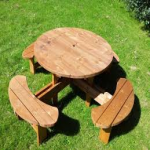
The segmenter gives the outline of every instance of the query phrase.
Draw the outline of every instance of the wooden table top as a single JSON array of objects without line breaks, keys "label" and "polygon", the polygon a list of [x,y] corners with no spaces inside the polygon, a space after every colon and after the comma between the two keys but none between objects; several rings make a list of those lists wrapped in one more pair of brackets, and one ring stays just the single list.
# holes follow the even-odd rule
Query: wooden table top
[{"label": "wooden table top", "polygon": [[110,45],[109,46],[108,42],[101,37],[89,31],[83,29],[73,28],[58,28],[53,30],[52,30],[45,33],[40,36],[35,43],[34,49],[34,53],[37,60],[40,65],[52,73],[62,77],[75,78],[85,78],[92,77],[100,73],[106,69],[110,64],[112,62],[113,56],[113,52]]}]

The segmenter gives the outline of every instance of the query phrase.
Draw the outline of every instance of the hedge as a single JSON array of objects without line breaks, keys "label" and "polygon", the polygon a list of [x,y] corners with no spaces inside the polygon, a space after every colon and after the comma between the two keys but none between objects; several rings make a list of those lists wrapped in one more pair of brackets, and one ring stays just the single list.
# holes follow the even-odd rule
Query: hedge
[{"label": "hedge", "polygon": [[144,23],[146,28],[149,29],[150,29],[150,0],[124,0],[127,4],[128,8],[133,11],[134,11],[135,17],[140,21]]}]

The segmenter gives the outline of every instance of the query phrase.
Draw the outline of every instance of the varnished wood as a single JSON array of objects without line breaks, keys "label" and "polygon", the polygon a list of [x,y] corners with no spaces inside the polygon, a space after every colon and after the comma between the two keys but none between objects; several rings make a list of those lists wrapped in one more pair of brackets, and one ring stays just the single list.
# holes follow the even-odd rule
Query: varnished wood
[{"label": "varnished wood", "polygon": [[58,118],[58,109],[55,107],[53,107],[44,103],[38,99],[33,95],[28,87],[25,76],[18,75],[13,78],[12,79],[9,84],[8,93],[9,91],[9,98],[12,106],[17,115],[31,124],[32,124],[37,133],[37,140],[38,146],[47,136],[46,126],[47,127],[52,127],[57,122]]},{"label": "varnished wood", "polygon": [[[97,122],[97,124],[100,124],[98,125],[103,126],[103,128],[107,128],[111,126],[113,124],[114,118],[116,118],[122,108],[123,108],[126,101],[130,95],[132,91],[132,86],[130,89],[129,84],[125,84],[124,89],[118,93],[116,97],[112,99],[112,101],[109,105],[107,109],[106,109],[104,114],[103,112],[103,116],[102,114],[100,118]],[[130,90],[129,92],[127,91]],[[106,118],[107,116],[107,120]]]},{"label": "varnished wood", "polygon": [[35,74],[35,70],[34,61],[34,57],[29,59],[30,71],[32,74]]},{"label": "varnished wood", "polygon": [[[86,97],[86,101],[85,99],[86,102],[85,103],[87,107],[89,107],[91,102],[91,98],[89,94],[87,92]],[[94,77],[90,78],[86,79],[86,80],[88,83],[88,84],[92,86],[93,85]]]},{"label": "varnished wood", "polygon": [[51,88],[52,87],[52,83],[50,83],[48,84],[35,93],[35,96],[40,99],[41,99],[44,94],[45,96],[45,92]]},{"label": "varnished wood", "polygon": [[[102,113],[103,115],[103,113],[109,105],[111,102],[111,100],[109,101],[105,104],[99,107],[94,108],[92,109],[92,113],[91,114],[93,123],[98,127],[100,127],[98,123],[97,125],[97,121],[101,115]],[[124,84],[125,84],[126,80],[121,78],[119,81],[120,82],[117,82],[116,90],[113,96],[114,98],[117,94],[121,89]]]},{"label": "varnished wood", "polygon": [[100,130],[99,139],[102,141],[106,144],[110,141],[109,140],[112,128],[111,127],[106,129],[101,128]]},{"label": "varnished wood", "polygon": [[36,91],[35,96],[41,100],[47,101],[48,100],[49,100],[55,96],[53,95],[56,95],[58,93],[68,85],[70,84],[70,80],[68,79],[62,78],[64,79],[60,79],[57,83],[53,85],[52,81],[51,83],[47,85],[43,88],[37,92]]},{"label": "varnished wood", "polygon": [[59,28],[47,32],[40,36],[35,43],[34,49],[34,53],[36,58],[40,65],[44,67],[47,70],[59,76],[71,78],[88,78],[93,77],[98,74],[105,70],[111,63],[113,59],[114,54],[112,50],[110,45],[101,37],[89,31],[81,29],[73,28]]},{"label": "varnished wood", "polygon": [[29,59],[34,57],[34,43],[33,43],[30,45],[23,51],[22,56],[24,59]]},{"label": "varnished wood", "polygon": [[[108,127],[116,125],[122,122],[129,114],[133,106],[134,102],[134,95],[133,88],[130,82],[123,78],[119,80],[123,83],[123,84],[119,91],[115,93],[111,100],[109,101],[105,104],[101,106],[100,105],[98,110],[96,110],[98,117],[95,124],[97,125],[95,126],[99,126],[103,128],[110,128]],[[121,115],[120,115],[121,109],[124,113],[125,114],[121,113]],[[115,118],[117,120],[119,120],[114,123]],[[121,119],[122,120],[117,119],[118,117]],[[118,116],[122,116],[123,117],[120,117]],[[94,112],[94,107],[93,110]],[[128,105],[129,103],[129,107]],[[123,109],[125,110],[122,110]]]},{"label": "varnished wood", "polygon": [[[59,79],[59,77],[58,77],[54,74],[52,74],[52,86],[55,86],[55,83],[56,85]],[[58,100],[58,95],[55,91],[55,93],[53,93],[53,104],[56,105]]]},{"label": "varnished wood", "polygon": [[100,94],[104,92],[105,91],[101,88],[98,88],[98,89],[93,86],[93,87],[90,85],[84,80],[80,79],[75,79],[77,80],[73,80],[73,84],[74,84],[86,93],[98,103],[101,104],[103,100],[102,98],[101,100]]},{"label": "varnished wood", "polygon": [[15,112],[16,113],[18,113],[16,114],[22,117],[22,119],[23,119],[30,123],[30,124],[34,124],[38,125],[38,122],[27,109],[18,98],[14,92],[9,88],[8,90],[10,102]]},{"label": "varnished wood", "polygon": [[34,53],[34,43],[33,43],[30,45],[23,51],[22,56],[24,59],[28,59],[29,61],[30,68],[30,72],[33,74],[35,74],[35,70],[40,66],[38,62],[35,62]]},{"label": "varnished wood", "polygon": [[124,121],[129,115],[133,107],[134,103],[134,93],[132,90],[132,92],[129,96],[122,108],[117,116],[113,122],[112,126],[115,126],[121,123],[123,119]]},{"label": "varnished wood", "polygon": [[[9,93],[10,101],[15,111],[21,117],[25,117],[22,119],[24,119],[30,123],[38,125],[38,124],[43,127],[50,127],[54,125],[58,118],[58,109],[49,105],[48,106],[49,109],[47,109],[47,104],[46,104],[42,102],[33,95],[30,91],[28,87],[26,87],[26,79],[24,76],[20,76],[18,75],[11,80],[9,86]],[[53,116],[52,114],[57,114]],[[33,119],[34,117],[34,121]],[[46,110],[48,111],[45,111]],[[32,115],[29,115],[30,114]]]},{"label": "varnished wood", "polygon": [[[134,95],[133,88],[131,84],[127,79],[122,78],[120,79],[119,80],[116,89],[116,90],[111,100],[110,100],[106,103],[103,105],[92,109],[91,115],[93,123],[98,127],[102,128],[105,132],[105,129],[108,129],[121,123],[126,118],[127,118],[131,111],[134,103]],[[103,140],[106,141],[108,140]],[[106,137],[108,137],[107,135]]]},{"label": "varnished wood", "polygon": [[35,131],[37,135],[37,145],[39,146],[47,137],[47,129],[37,125],[32,125],[32,126]]}]

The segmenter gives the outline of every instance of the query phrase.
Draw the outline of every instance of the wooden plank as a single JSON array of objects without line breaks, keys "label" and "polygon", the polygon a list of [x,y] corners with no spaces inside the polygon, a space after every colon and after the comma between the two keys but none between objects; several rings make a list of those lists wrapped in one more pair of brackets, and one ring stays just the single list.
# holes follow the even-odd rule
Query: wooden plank
[{"label": "wooden plank", "polygon": [[109,141],[109,139],[112,128],[111,127],[106,129],[101,128],[100,131],[99,139],[102,140],[106,145]]},{"label": "wooden plank", "polygon": [[[70,60],[69,60],[71,64],[74,64],[74,62],[71,62],[75,60],[76,62],[75,66],[76,65],[77,65],[81,67],[84,67],[85,70],[84,69],[84,73],[87,73],[85,72],[86,70],[90,70],[92,72],[96,72],[92,75],[95,75],[100,72],[97,70],[101,70],[102,66],[103,68],[105,64],[107,66],[110,64],[107,64],[109,60],[107,59],[113,59],[109,57],[105,58],[104,56],[102,57],[99,56],[104,55],[104,48],[101,52],[100,49],[97,53],[97,49],[90,49],[90,45],[87,44],[89,43],[81,43],[81,41],[77,41],[74,39],[73,39],[74,41],[73,42],[71,38],[64,35],[60,37],[61,43],[61,45],[65,45],[66,48],[63,50],[67,50],[68,53],[65,56],[64,54],[65,61],[68,58],[72,59]],[[55,45],[57,44],[57,47],[59,43],[60,44],[59,40],[58,42]],[[57,49],[59,48],[55,48]],[[87,77],[86,75],[85,77]],[[83,68],[82,69],[83,71]]]},{"label": "wooden plank", "polygon": [[[58,82],[59,78],[54,74],[52,74],[52,86],[54,87]],[[56,105],[58,101],[58,96],[57,92],[54,92],[53,95],[53,104]]]},{"label": "wooden plank", "polygon": [[131,86],[130,82],[126,82],[123,87],[119,92],[112,100],[109,106],[98,120],[97,123],[98,124],[103,128],[109,128],[113,122],[114,120],[117,116],[123,106],[131,93],[133,90],[132,86]]},{"label": "wooden plank", "polygon": [[33,74],[35,74],[35,69],[34,62],[34,58],[30,58],[29,61],[30,68],[30,72]]},{"label": "wooden plank", "polygon": [[[107,59],[110,59],[108,58],[105,59],[103,56],[100,60],[100,55],[102,55],[102,52],[99,50],[98,52],[96,49],[92,49],[90,44],[89,46],[88,43],[82,43],[82,41],[79,41],[75,39],[72,40],[70,36],[69,37],[64,34],[64,35],[60,37],[61,42],[57,41],[58,42],[54,44],[62,44],[59,46],[63,46],[62,45],[67,48],[63,50],[69,49],[66,51],[68,51],[67,56],[71,57],[73,61],[75,59],[79,60],[81,61],[77,61],[80,64],[84,65],[86,68],[93,69],[93,71],[98,69],[98,67],[100,68],[101,66],[97,63],[101,60],[105,61],[107,64]],[[84,58],[85,59],[78,59],[80,58]],[[89,65],[90,67],[90,68],[88,67]],[[92,63],[92,68],[91,66]],[[83,60],[82,62],[81,60]]]},{"label": "wooden plank", "polygon": [[38,62],[42,66],[46,69],[54,74],[56,74],[63,77],[74,78],[87,78],[92,77],[100,73],[106,69],[111,63],[113,58],[113,55],[111,47],[104,39],[91,32],[85,30],[74,28],[60,28],[50,31],[49,31],[40,36],[35,43],[35,48],[34,52]]},{"label": "wooden plank", "polygon": [[[89,94],[87,92],[86,97],[86,101],[85,99],[86,102],[85,103],[87,107],[89,107],[91,102],[91,98]],[[90,78],[86,79],[86,80],[88,83],[88,84],[92,86],[93,85],[94,77]]]},{"label": "wooden plank", "polygon": [[31,114],[33,113],[30,113],[26,107],[14,93],[12,89],[11,91],[10,87],[8,90],[10,102],[14,110],[17,114],[18,115],[23,119],[30,123],[31,124],[39,125],[37,124],[39,124],[35,117]]},{"label": "wooden plank", "polygon": [[98,92],[99,90],[99,93],[104,93],[105,91],[106,90],[101,87],[95,84],[93,86],[94,90],[95,88]]},{"label": "wooden plank", "polygon": [[53,125],[57,122],[59,114],[58,109],[55,107],[48,105],[37,99],[34,101],[38,101],[37,102],[45,112],[47,112],[48,115],[52,118],[53,122],[49,127],[55,126]]},{"label": "wooden plank", "polygon": [[130,113],[133,107],[134,103],[134,92],[132,91],[130,95],[126,101],[124,105],[119,113],[115,119],[112,124],[112,126],[115,126],[121,123]]},{"label": "wooden plank", "polygon": [[[56,55],[57,57],[57,59],[55,61],[57,62],[58,59],[61,59],[62,63],[63,61],[64,67],[62,67],[66,70],[72,71],[73,69],[73,71],[78,69],[78,73],[76,70],[76,74],[84,74],[85,76],[86,72],[88,74],[92,71],[89,71],[93,68],[91,66],[89,69],[89,67],[80,62],[79,58],[83,56],[79,54],[78,55],[76,54],[77,50],[73,50],[76,48],[71,45],[70,47],[69,45],[65,43],[63,36],[62,39],[58,39],[62,41],[56,41],[54,42],[54,46],[50,48],[49,47],[45,45],[45,47],[50,54],[48,55],[51,57],[50,55],[52,53]],[[57,49],[57,52],[56,50],[54,51],[53,49]],[[63,64],[58,64],[61,65]],[[90,55],[89,57],[91,57]],[[75,62],[77,63],[74,63]]]},{"label": "wooden plank", "polygon": [[120,90],[124,85],[126,83],[126,79],[122,78],[121,77],[117,83],[116,89],[114,94],[111,100],[109,101],[103,105],[92,109],[91,115],[93,123],[98,127],[101,127],[99,123],[98,124],[98,119],[101,117],[104,112],[109,106],[111,103],[113,98],[117,95]]},{"label": "wooden plank", "polygon": [[21,101],[27,108],[34,117],[38,121],[40,125],[44,127],[48,127],[52,125],[51,124],[55,123],[54,122],[52,118],[46,113],[46,111],[42,109],[40,105],[39,105],[36,100],[35,102],[36,97],[35,97],[28,92],[26,89],[25,91],[22,85],[21,86],[21,81],[17,81],[16,78],[13,78],[11,81],[10,87],[14,92],[15,94],[16,92],[17,96]]},{"label": "wooden plank", "polygon": [[39,146],[47,137],[47,129],[40,126],[34,125],[32,125],[33,128],[37,134],[37,145]]},{"label": "wooden plank", "polygon": [[58,93],[68,85],[69,85],[71,80],[68,79],[68,80],[65,78],[62,79],[54,85],[52,84],[53,83],[49,84],[51,86],[45,86],[45,90],[44,88],[35,94],[35,97],[36,95],[38,99],[44,100],[45,98],[48,99],[46,98],[50,99],[57,93]]},{"label": "wooden plank", "polygon": [[[39,51],[36,52],[35,50],[35,56],[37,59],[40,65],[44,67],[47,70],[53,73],[54,74],[58,74],[56,75],[63,76],[65,73],[66,77],[68,77],[77,75],[76,74],[76,71],[70,68],[72,67],[68,64],[62,61],[61,56],[57,55],[49,50],[49,51],[48,53],[45,49],[45,46],[39,49],[41,49],[40,53]],[[40,42],[39,42],[34,46],[40,47]],[[83,76],[83,75],[84,74],[80,75]],[[49,69],[50,67],[50,71]]]},{"label": "wooden plank", "polygon": [[103,99],[102,100],[100,96],[99,96],[102,91],[103,93],[103,89],[101,92],[100,89],[98,91],[96,88],[92,87],[85,81],[80,79],[75,79],[77,80],[73,80],[73,83],[82,90],[86,93],[89,93],[87,94],[97,102],[100,104],[102,104],[100,103],[104,100]]},{"label": "wooden plank", "polygon": [[35,57],[34,56],[34,43],[33,43],[30,45],[23,51],[22,56],[24,59],[27,59]]},{"label": "wooden plank", "polygon": [[46,91],[50,88],[52,87],[52,83],[50,83],[48,84],[42,88],[34,94],[36,97],[40,99],[41,96],[38,95],[40,95]]},{"label": "wooden plank", "polygon": [[[105,40],[101,40],[103,39],[101,37],[96,35],[91,32],[89,32],[90,34],[91,35],[87,34],[88,30],[87,32],[83,30],[84,31],[76,29],[76,32],[73,28],[73,30],[72,29],[69,33],[67,32],[63,34],[64,35],[60,37],[62,41],[64,39],[66,39],[65,43],[68,42],[72,43],[70,45],[72,46],[74,42],[76,46],[85,51],[80,51],[85,54],[88,53],[90,53],[90,56],[94,55],[94,60],[96,59],[100,60],[99,59],[102,54],[104,56],[100,58],[107,63],[108,60],[106,60],[110,58],[109,57],[105,57],[105,53],[103,52],[110,52],[110,55],[113,51],[112,52],[111,47]],[[99,42],[95,42],[96,41],[98,40],[96,39],[100,39]],[[102,42],[103,41],[103,44],[97,44]],[[82,32],[82,34],[79,33]],[[71,31],[73,31],[74,30],[74,32]],[[98,52],[97,50],[98,48]],[[89,58],[88,60],[90,60]],[[87,53],[84,53],[85,52]]]},{"label": "wooden plank", "polygon": [[[87,58],[91,57],[93,59],[87,59],[90,60],[88,61],[93,60],[93,63],[95,63],[99,61],[100,61],[99,64],[101,61],[107,64],[109,60],[110,61],[109,59],[113,59],[110,57],[108,57],[108,54],[112,55],[112,51],[111,51],[105,47],[104,48],[103,44],[97,46],[96,44],[91,42],[91,39],[93,38],[88,39],[90,40],[83,42],[85,41],[79,40],[74,39],[75,47],[76,49],[76,47],[79,48],[80,51],[79,51],[82,55],[87,56]],[[102,55],[104,57],[99,57]],[[67,40],[69,41],[69,37]]]}]

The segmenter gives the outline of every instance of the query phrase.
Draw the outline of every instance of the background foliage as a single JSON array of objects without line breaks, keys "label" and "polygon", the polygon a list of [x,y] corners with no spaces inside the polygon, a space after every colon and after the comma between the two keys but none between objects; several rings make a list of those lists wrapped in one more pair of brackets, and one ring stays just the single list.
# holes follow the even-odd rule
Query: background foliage
[{"label": "background foliage", "polygon": [[150,0],[125,0],[127,4],[129,9],[135,12],[135,16],[138,20],[143,22],[144,23],[146,28],[149,29],[150,29]]}]

